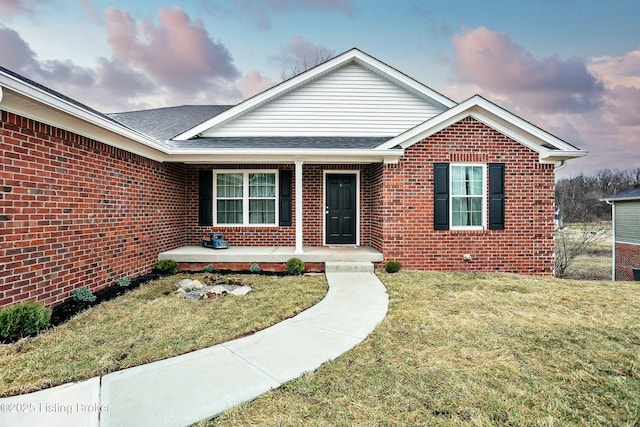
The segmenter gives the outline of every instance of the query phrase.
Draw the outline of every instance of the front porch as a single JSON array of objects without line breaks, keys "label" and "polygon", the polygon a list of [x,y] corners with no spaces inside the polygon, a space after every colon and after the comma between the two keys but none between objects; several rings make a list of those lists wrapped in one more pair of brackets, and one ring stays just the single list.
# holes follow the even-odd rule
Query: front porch
[{"label": "front porch", "polygon": [[307,263],[314,264],[322,264],[328,262],[369,262],[374,263],[383,261],[383,253],[371,247],[303,247],[303,254],[298,254],[295,247],[271,246],[232,246],[227,249],[213,249],[197,246],[185,246],[159,253],[158,259],[172,259],[181,264],[200,264],[227,265],[232,264],[243,265],[256,263],[273,264],[283,264],[291,258],[296,257]]}]

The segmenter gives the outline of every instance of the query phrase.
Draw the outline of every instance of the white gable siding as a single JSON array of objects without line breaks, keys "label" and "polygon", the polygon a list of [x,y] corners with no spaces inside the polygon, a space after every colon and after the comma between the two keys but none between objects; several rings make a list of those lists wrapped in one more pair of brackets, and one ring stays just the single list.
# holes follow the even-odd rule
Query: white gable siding
[{"label": "white gable siding", "polygon": [[205,131],[202,135],[210,137],[235,136],[394,136],[442,112],[438,107],[358,65],[350,64],[294,90],[236,119]]}]

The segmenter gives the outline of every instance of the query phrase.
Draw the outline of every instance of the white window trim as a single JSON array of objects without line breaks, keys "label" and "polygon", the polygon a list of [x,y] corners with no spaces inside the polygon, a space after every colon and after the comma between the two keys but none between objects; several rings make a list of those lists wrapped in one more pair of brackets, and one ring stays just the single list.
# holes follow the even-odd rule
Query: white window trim
[{"label": "white window trim", "polygon": [[[279,171],[276,169],[215,169],[213,172],[213,222],[215,226],[224,227],[278,227],[279,221]],[[249,224],[249,174],[253,173],[271,173],[275,174],[275,222],[268,224]],[[242,204],[243,222],[238,224],[218,223],[217,200],[217,174],[243,174],[243,191]]]},{"label": "white window trim", "polygon": [[[450,163],[449,168],[449,220],[449,230],[485,230],[487,227],[487,188],[488,184],[487,169],[487,163]],[[452,168],[461,166],[468,167],[482,167],[482,177],[483,181],[482,190],[482,225],[478,226],[453,226],[453,199],[454,198],[452,181],[453,177]]]}]

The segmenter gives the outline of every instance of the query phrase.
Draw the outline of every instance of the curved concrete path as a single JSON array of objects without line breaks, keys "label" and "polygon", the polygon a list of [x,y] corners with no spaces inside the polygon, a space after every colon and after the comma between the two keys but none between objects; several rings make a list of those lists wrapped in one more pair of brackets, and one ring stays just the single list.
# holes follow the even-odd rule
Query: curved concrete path
[{"label": "curved concrete path", "polygon": [[67,427],[108,426],[186,426],[203,419],[210,418],[237,404],[248,401],[337,357],[365,339],[386,316],[388,305],[388,296],[382,283],[370,272],[326,272],[329,291],[321,302],[298,315],[250,336],[172,358],[124,370],[78,383],[69,384],[29,394],[0,399],[0,426],[63,426]]}]

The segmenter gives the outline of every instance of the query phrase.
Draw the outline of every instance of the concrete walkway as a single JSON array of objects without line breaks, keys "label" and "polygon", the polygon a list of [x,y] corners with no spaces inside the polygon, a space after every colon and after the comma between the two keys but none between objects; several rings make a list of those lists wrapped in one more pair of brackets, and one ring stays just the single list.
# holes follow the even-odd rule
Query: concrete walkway
[{"label": "concrete walkway", "polygon": [[[42,391],[0,400],[0,426],[63,426],[68,427],[83,426],[121,427],[130,426],[186,426],[203,419],[210,418],[237,404],[248,401],[337,357],[365,339],[386,316],[389,298],[384,287],[372,272],[342,272],[350,267],[337,263],[333,266],[327,265],[328,294],[321,302],[300,314],[253,335],[176,357],[124,370],[78,383],[69,384]],[[354,270],[370,270],[359,265]]]}]

